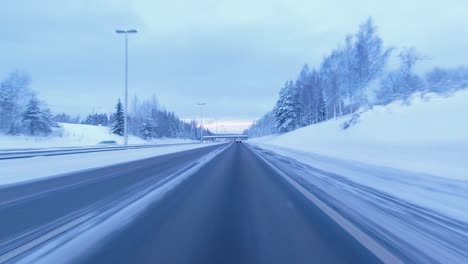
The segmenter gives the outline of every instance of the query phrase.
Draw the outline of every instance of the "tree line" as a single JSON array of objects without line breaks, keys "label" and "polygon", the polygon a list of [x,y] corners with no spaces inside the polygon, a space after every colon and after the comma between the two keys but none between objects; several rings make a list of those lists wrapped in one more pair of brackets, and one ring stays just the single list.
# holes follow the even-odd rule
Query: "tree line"
[{"label": "tree line", "polygon": [[24,72],[15,71],[0,83],[0,132],[15,135],[20,134],[35,135],[39,135],[43,136],[51,133],[54,127],[58,127],[58,125],[53,119],[53,115],[45,102],[39,100],[34,92],[29,88],[30,78]]},{"label": "tree line", "polygon": [[[155,95],[151,99],[141,100],[135,96],[132,101],[128,116],[128,129],[129,133],[140,137],[144,139],[167,138],[175,138],[200,139],[200,128],[195,121],[185,121],[180,119],[174,112],[170,112],[161,107]],[[124,135],[124,120],[123,105],[120,100],[117,101],[115,114],[114,112],[109,120],[113,132],[120,135]],[[204,135],[212,135],[211,131],[204,129]]]},{"label": "tree line", "polygon": [[[50,135],[55,128],[59,128],[59,123],[67,123],[84,124],[109,127],[110,131],[119,135],[124,135],[124,121],[123,104],[119,99],[116,105],[115,112],[110,114],[102,113],[91,113],[82,120],[79,116],[73,117],[71,115],[64,113],[53,115],[46,103],[38,98],[34,91],[30,87],[30,79],[27,74],[19,71],[14,71],[6,78],[0,82],[0,134],[21,135],[44,136]],[[173,112],[168,111],[161,106],[154,95],[151,99],[145,100],[141,100],[136,97],[132,100],[128,117],[128,129],[129,133],[144,139],[150,139],[166,137],[170,138],[200,139],[200,128],[195,121],[186,121],[182,120]],[[208,135],[213,134],[208,130],[204,130],[204,135]]]},{"label": "tree line", "polygon": [[[304,65],[295,81],[288,80],[280,90],[277,102],[272,110],[255,122],[244,132],[252,136],[261,136],[271,134],[288,132],[298,128],[318,123],[345,115],[377,105],[384,105],[397,100],[405,100],[416,91],[443,93],[454,90],[468,87],[468,68],[464,67],[445,69],[437,67],[427,73],[422,77],[414,73],[414,67],[417,62],[426,59],[413,48],[403,48],[398,50],[394,48],[384,47],[382,38],[378,35],[377,28],[372,18],[368,18],[365,22],[360,25],[357,33],[346,36],[344,44],[340,45],[323,58],[318,67],[310,69],[308,65]],[[393,54],[398,59],[399,64],[395,70],[388,70],[388,60]]]}]

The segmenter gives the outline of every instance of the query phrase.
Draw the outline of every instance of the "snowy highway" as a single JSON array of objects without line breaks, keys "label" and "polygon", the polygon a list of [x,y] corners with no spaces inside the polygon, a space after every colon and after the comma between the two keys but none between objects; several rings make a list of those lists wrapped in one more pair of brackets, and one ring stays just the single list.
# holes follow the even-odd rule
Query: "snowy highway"
[{"label": "snowy highway", "polygon": [[[340,263],[356,260],[368,262],[378,262],[377,258],[296,191],[275,174],[274,170],[263,162],[243,144],[213,146],[99,169],[7,188],[0,191],[1,201],[0,262],[30,261],[47,263],[65,260],[92,263],[199,263],[299,263],[312,258],[325,262]],[[186,180],[176,184],[177,188],[146,202],[141,202],[153,191],[163,189],[175,179],[184,177],[183,172],[193,169],[196,164],[202,165],[187,176]],[[198,159],[213,155],[204,162]],[[140,203],[136,209],[128,209]],[[85,234],[92,234],[87,240]]]},{"label": "snowy highway", "polygon": [[0,19],[7,26],[0,42],[0,225],[0,264],[124,263],[203,264],[416,263],[468,264],[468,18],[468,0],[382,1],[237,1],[221,0],[183,1],[72,1],[49,0],[43,1],[3,1]]},{"label": "snowy highway", "polygon": [[322,171],[250,144],[235,143],[212,145],[190,150],[72,173],[61,176],[0,187],[0,263],[250,263],[363,263],[442,262],[459,263],[467,258],[465,247],[468,230],[464,223],[411,204],[374,189],[358,184],[338,175]]}]

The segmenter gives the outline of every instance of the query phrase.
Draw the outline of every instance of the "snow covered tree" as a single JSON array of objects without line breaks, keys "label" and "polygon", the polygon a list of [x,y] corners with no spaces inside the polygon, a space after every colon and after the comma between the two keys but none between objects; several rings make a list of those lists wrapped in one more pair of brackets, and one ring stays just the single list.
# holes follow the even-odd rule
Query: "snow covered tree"
[{"label": "snow covered tree", "polygon": [[72,117],[69,115],[65,113],[61,113],[54,116],[53,120],[56,122],[66,123],[77,124],[79,123],[79,118],[78,116],[74,117]]},{"label": "snow covered tree", "polygon": [[244,133],[252,137],[256,137],[274,134],[277,133],[276,126],[276,120],[272,112],[269,112],[266,114],[261,118],[252,124]]},{"label": "snow covered tree", "polygon": [[329,56],[325,57],[322,63],[320,71],[321,81],[322,82],[321,86],[323,88],[327,103],[328,103],[329,113],[332,113],[334,118],[343,115],[343,100],[342,96],[344,92],[343,93],[342,79],[340,73],[340,55],[338,51],[333,51]]},{"label": "snow covered tree", "polygon": [[358,73],[359,71],[356,59],[356,53],[357,49],[354,44],[352,35],[347,35],[345,42],[345,46],[339,51],[340,53],[341,83],[344,85],[343,90],[346,95],[349,102],[348,105],[349,113],[353,113],[356,108],[355,105],[356,104],[355,99],[357,97],[359,85],[359,80]]},{"label": "snow covered tree", "polygon": [[[425,75],[424,80],[413,72],[414,65],[422,58],[412,49],[403,49],[398,55],[400,62],[400,66],[397,70],[385,73],[385,66],[394,48],[385,48],[373,20],[370,18],[361,25],[357,33],[346,37],[344,44],[335,49],[328,55],[324,57],[318,70],[312,69],[305,63],[295,82],[288,81],[279,93],[279,97],[273,110],[252,124],[245,132],[251,136],[260,136],[278,132],[283,133],[308,125],[324,121],[331,118],[347,114],[352,114],[362,106],[371,106],[367,98],[370,93],[376,91],[376,103],[385,104],[400,99],[404,99],[416,91],[428,91],[441,93],[459,89],[468,88],[468,67],[461,67],[449,69],[435,68]],[[373,86],[380,82],[380,87]],[[351,119],[356,120],[357,115]]]},{"label": "snow covered tree", "polygon": [[414,48],[405,48],[400,52],[399,56],[401,63],[401,70],[400,70],[402,77],[404,87],[401,88],[404,90],[405,97],[416,91],[422,90],[424,86],[422,79],[417,75],[413,73],[414,66],[418,61],[423,60],[423,57],[418,54]]},{"label": "snow covered tree", "polygon": [[119,99],[116,106],[116,111],[113,116],[113,119],[112,132],[115,134],[122,136],[124,135],[125,126],[123,106],[120,99]]},{"label": "snow covered tree", "polygon": [[322,86],[322,83],[320,75],[315,69],[311,74],[309,79],[312,86],[311,107],[311,111],[310,124],[322,122],[327,120],[327,110],[326,103]]},{"label": "snow covered tree", "polygon": [[367,95],[365,89],[370,82],[381,76],[383,72],[384,68],[392,49],[384,49],[382,39],[377,34],[377,29],[372,18],[368,18],[368,20],[360,25],[360,29],[356,35],[355,50],[355,60],[356,66],[355,68],[357,76],[357,84],[359,89],[358,98],[355,99],[360,101],[360,104],[367,104]]},{"label": "snow covered tree", "polygon": [[413,73],[413,67],[417,61],[421,60],[421,58],[412,47],[411,49],[404,49],[399,53],[400,63],[400,68],[387,74],[381,81],[380,89],[376,93],[378,103],[386,104],[398,99],[406,99],[414,92],[423,89],[424,85],[422,80],[420,77]]},{"label": "snow covered tree", "polygon": [[52,128],[58,125],[53,121],[53,117],[50,110],[45,107],[41,107],[41,104],[37,98],[33,96],[28,103],[26,107],[25,111],[22,116],[21,126],[24,133],[31,135],[47,135],[52,132]]},{"label": "snow covered tree", "polygon": [[32,97],[28,104],[27,103],[26,109],[22,116],[22,126],[26,132],[27,134],[34,135],[38,132],[40,126],[41,115],[41,111],[39,107],[39,101],[34,97]]},{"label": "snow covered tree", "polygon": [[437,67],[432,70],[426,74],[425,79],[427,83],[427,89],[432,92],[442,93],[454,90],[462,89],[468,87],[468,67],[461,66],[456,68],[443,68]]},{"label": "snow covered tree", "polygon": [[[130,108],[128,123],[129,132],[142,138],[146,139],[166,137],[175,138],[188,138],[195,139],[199,138],[199,130],[194,122],[186,122],[181,120],[172,112],[165,110],[159,103],[156,96],[154,95],[149,99],[141,100],[136,97],[132,100],[132,104]],[[212,132],[206,131],[206,135]]]},{"label": "snow covered tree", "polygon": [[107,115],[107,114],[102,113],[104,114],[94,114],[88,115],[84,121],[81,123],[86,124],[98,126],[100,125],[104,126],[107,126],[109,122]]},{"label": "snow covered tree", "polygon": [[319,86],[317,91],[317,95],[316,102],[317,103],[316,110],[315,122],[317,123],[322,122],[327,120],[327,115],[326,102],[322,91]]},{"label": "snow covered tree", "polygon": [[307,79],[307,95],[309,98],[307,122],[308,125],[324,121],[326,120],[326,103],[324,98],[323,89],[323,83],[321,79],[320,73],[314,69],[310,73]]},{"label": "snow covered tree", "polygon": [[149,117],[147,117],[143,122],[141,125],[141,127],[140,134],[143,139],[150,139],[155,137],[155,132],[154,134],[155,129],[154,120],[153,120]]},{"label": "snow covered tree", "polygon": [[54,117],[51,110],[44,104],[46,103],[42,103],[42,109],[41,107],[42,113],[41,117],[44,124],[50,128],[56,127],[60,127],[59,126],[54,120]]},{"label": "snow covered tree", "polygon": [[276,104],[274,111],[274,115],[276,119],[276,127],[280,133],[290,132],[298,127],[298,112],[297,108],[298,104],[296,95],[295,94],[295,88],[293,82],[289,80],[281,90],[279,95],[279,99]]},{"label": "snow covered tree", "polygon": [[27,102],[27,98],[31,97],[32,93],[29,87],[30,80],[28,74],[17,71],[12,73],[4,80],[0,84],[0,132],[8,132],[14,134],[14,131],[20,130],[19,125],[21,119],[21,115]]},{"label": "snow covered tree", "polygon": [[309,109],[308,106],[310,104],[309,100],[310,98],[308,95],[309,91],[308,90],[308,85],[307,81],[308,81],[309,68],[307,64],[305,64],[302,69],[295,83],[295,100],[297,103],[296,109],[297,109],[298,126],[301,127],[307,125],[308,121]]}]

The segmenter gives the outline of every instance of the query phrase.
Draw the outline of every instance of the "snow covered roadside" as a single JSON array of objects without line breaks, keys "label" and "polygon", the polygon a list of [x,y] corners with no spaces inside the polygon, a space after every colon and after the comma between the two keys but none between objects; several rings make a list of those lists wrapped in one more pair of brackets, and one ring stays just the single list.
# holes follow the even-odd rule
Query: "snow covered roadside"
[{"label": "snow covered roadside", "polygon": [[246,142],[253,145],[261,155],[280,168],[289,176],[313,193],[318,195],[343,215],[360,225],[387,244],[409,257],[408,262],[432,262],[461,263],[468,259],[466,248],[468,233],[468,126],[466,115],[468,108],[468,90],[461,90],[448,97],[437,95],[414,95],[408,103],[396,102],[389,105],[376,107],[360,114],[357,122],[343,130],[343,124],[352,118],[348,116],[299,129],[285,134],[251,139]]},{"label": "snow covered roadside", "polygon": [[82,170],[91,169],[120,163],[127,162],[179,152],[194,149],[215,145],[214,143],[207,143],[203,144],[198,144],[180,145],[160,147],[154,148],[136,149],[102,152],[89,153],[55,156],[45,156],[28,158],[4,160],[0,160],[0,186],[4,185],[11,184],[48,177],[50,177]]},{"label": "snow covered roadside", "polygon": [[[398,198],[460,220],[468,223],[468,181],[449,179],[439,177],[428,174],[410,172],[387,167],[378,166],[352,161],[333,158],[287,148],[255,143],[250,144],[274,156],[279,155],[280,160],[284,160],[291,159],[319,170],[336,174],[358,184],[366,186],[386,193],[394,196]],[[315,178],[303,171],[301,176],[308,181],[314,182]]]},{"label": "snow covered roadside", "polygon": [[468,111],[468,90],[461,90],[447,97],[433,94],[423,96],[414,95],[408,103],[396,102],[386,106],[379,106],[360,114],[359,121],[346,129],[342,128],[343,123],[349,120],[349,116],[309,126],[284,134],[251,139],[247,142],[262,148],[296,160],[322,170],[339,174],[359,184],[363,184],[429,208],[457,217],[462,216],[468,223],[468,198],[466,194],[468,190],[459,189],[468,185],[468,122],[465,116]]},{"label": "snow covered roadside", "polygon": [[[38,148],[71,147],[92,146],[96,146],[99,142],[107,140],[114,140],[119,144],[123,144],[123,137],[111,133],[108,127],[78,124],[59,123],[61,128],[57,129],[53,134],[47,137],[18,136],[4,135],[0,135],[0,150],[5,149]],[[194,143],[195,141],[188,139],[165,138],[149,140],[144,140],[138,137],[129,134],[129,144],[169,144],[190,143]]]},{"label": "snow covered roadside", "polygon": [[468,182],[447,179],[421,174],[409,173],[404,171],[323,157],[319,156],[314,156],[309,153],[280,149],[267,149],[262,146],[252,144],[255,151],[271,164],[313,195],[375,240],[399,257],[403,263],[464,263],[468,257],[466,247],[468,236]]},{"label": "snow covered roadside", "polygon": [[303,128],[284,134],[251,139],[249,142],[271,147],[280,147],[345,160],[387,167],[420,173],[424,173],[442,177],[468,181],[468,120],[466,116],[468,112],[468,88],[447,96],[428,94],[423,96],[415,94],[408,103],[396,102],[386,106],[377,106],[360,114],[358,122],[343,130],[343,124],[351,119],[350,115]]}]

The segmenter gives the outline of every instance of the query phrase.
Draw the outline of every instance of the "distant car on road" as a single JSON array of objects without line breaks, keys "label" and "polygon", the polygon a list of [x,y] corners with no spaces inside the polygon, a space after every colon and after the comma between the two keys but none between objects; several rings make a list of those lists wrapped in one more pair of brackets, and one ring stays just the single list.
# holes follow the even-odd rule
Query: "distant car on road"
[{"label": "distant car on road", "polygon": [[235,141],[235,143],[240,143],[243,141],[239,138],[237,138],[233,141]]},{"label": "distant car on road", "polygon": [[99,141],[98,145],[107,145],[105,146],[110,145],[118,145],[118,143],[114,140],[105,140],[100,142]]}]

